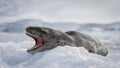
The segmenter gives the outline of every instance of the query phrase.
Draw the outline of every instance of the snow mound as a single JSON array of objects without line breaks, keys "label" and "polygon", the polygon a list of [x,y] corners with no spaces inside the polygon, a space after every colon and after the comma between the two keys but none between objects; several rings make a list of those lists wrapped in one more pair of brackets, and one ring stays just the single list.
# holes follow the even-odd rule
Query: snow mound
[{"label": "snow mound", "polygon": [[15,33],[21,33],[25,31],[26,27],[30,26],[34,26],[45,27],[51,28],[63,31],[69,31],[70,29],[70,31],[74,30],[81,31],[120,31],[120,27],[118,26],[120,26],[120,22],[116,22],[108,24],[94,24],[90,23],[88,24],[84,24],[70,23],[63,23],[65,22],[61,23],[60,22],[56,23],[58,22],[55,23],[45,22],[39,19],[33,19],[27,18],[29,19],[22,19],[15,21],[10,21],[4,22],[0,24],[0,32],[4,32]]},{"label": "snow mound", "polygon": [[[114,61],[109,58],[113,58],[113,55],[108,55],[108,57],[103,57],[99,55],[95,54],[89,53],[85,49],[81,47],[77,48],[78,47],[72,47],[68,46],[60,47],[60,46],[54,49],[47,51],[37,53],[33,55],[30,54],[26,52],[26,49],[32,46],[34,43],[30,41],[26,41],[17,43],[13,42],[9,42],[3,43],[5,42],[0,42],[0,68],[41,68],[39,67],[46,68],[118,68],[120,64],[120,62],[118,61]],[[117,56],[118,56],[120,55],[114,54]],[[120,57],[116,57],[118,58]]]}]

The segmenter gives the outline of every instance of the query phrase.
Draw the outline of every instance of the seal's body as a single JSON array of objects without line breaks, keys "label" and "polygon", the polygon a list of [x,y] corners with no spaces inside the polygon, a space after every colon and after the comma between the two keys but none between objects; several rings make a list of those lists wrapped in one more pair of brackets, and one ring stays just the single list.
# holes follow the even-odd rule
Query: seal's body
[{"label": "seal's body", "polygon": [[75,43],[74,43],[76,47],[83,47],[88,50],[88,51],[92,53],[96,53],[101,55],[106,56],[108,52],[108,50],[100,41],[95,38],[93,38],[85,34],[79,32],[73,31],[70,31],[66,32],[66,33],[71,36],[74,40]]},{"label": "seal's body", "polygon": [[99,41],[98,40],[87,35],[79,32],[73,31],[63,32],[56,30],[48,28],[42,27],[27,27],[26,30],[26,34],[34,38],[36,42],[35,46],[34,46],[26,51],[29,51],[27,52],[34,54],[34,53],[48,50],[52,49],[58,46],[63,46],[68,45],[78,47],[83,47],[89,51],[89,52],[99,54],[105,56],[107,55],[108,51],[108,49]]}]

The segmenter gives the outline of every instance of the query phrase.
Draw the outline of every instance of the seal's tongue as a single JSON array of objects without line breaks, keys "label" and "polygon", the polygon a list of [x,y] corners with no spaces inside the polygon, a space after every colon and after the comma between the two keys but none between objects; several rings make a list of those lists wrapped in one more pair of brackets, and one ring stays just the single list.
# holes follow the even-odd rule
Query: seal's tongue
[{"label": "seal's tongue", "polygon": [[38,38],[40,37],[35,37],[35,39],[36,43],[34,47],[37,47],[42,45],[43,44],[43,40],[41,39]]},{"label": "seal's tongue", "polygon": [[44,41],[37,36],[35,36],[29,33],[27,33],[27,35],[33,38],[34,38],[35,42],[36,42],[34,46],[26,50],[28,51],[32,51],[40,47],[41,45],[42,47],[43,42]]}]

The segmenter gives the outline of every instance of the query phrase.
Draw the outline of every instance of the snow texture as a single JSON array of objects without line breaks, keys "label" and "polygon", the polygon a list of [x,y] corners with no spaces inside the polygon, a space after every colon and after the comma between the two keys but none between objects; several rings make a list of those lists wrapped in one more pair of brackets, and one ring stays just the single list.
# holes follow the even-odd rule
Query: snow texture
[{"label": "snow texture", "polygon": [[35,42],[34,42],[32,38],[29,37],[22,33],[0,33],[1,38],[0,41],[0,68],[119,68],[120,64],[120,58],[119,60],[120,54],[120,43],[118,42],[120,39],[119,35],[120,33],[120,32],[112,31],[112,32],[107,31],[101,32],[97,31],[89,32],[84,31],[83,33],[90,34],[91,36],[95,36],[101,40],[101,41],[105,43],[105,45],[109,48],[109,52],[108,56],[104,57],[96,54],[86,52],[88,51],[81,47],[77,48],[78,47],[71,47],[67,45],[62,47],[60,46],[54,49],[48,51],[36,53],[37,54],[32,55],[26,52],[26,49],[29,48],[34,45]]}]

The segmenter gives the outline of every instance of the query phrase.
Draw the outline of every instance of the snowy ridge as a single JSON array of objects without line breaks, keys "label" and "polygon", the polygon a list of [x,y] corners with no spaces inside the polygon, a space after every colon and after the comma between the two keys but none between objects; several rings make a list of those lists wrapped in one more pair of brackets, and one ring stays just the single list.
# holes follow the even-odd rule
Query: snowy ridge
[{"label": "snowy ridge", "polygon": [[31,26],[40,26],[44,27],[42,26],[47,27],[54,28],[55,29],[67,31],[68,30],[76,30],[76,28],[79,32],[79,30],[82,31],[97,31],[95,30],[100,31],[105,31],[103,30],[108,31],[120,31],[120,22],[117,22],[109,24],[84,24],[70,23],[52,23],[44,22],[40,20],[34,19],[25,19],[16,21],[9,23],[11,22],[7,23],[1,23],[0,26],[0,31],[3,32],[24,32],[26,27]]},{"label": "snowy ridge", "polygon": [[[120,31],[120,22],[113,22],[115,23],[105,24],[84,24],[80,25],[79,29],[77,30],[89,31],[100,30],[113,31]],[[84,30],[84,28],[85,28],[85,29]]]},{"label": "snowy ridge", "polygon": [[64,23],[49,23],[34,19],[25,19],[21,20],[9,23],[1,23],[0,26],[0,31],[3,32],[24,32],[26,27],[31,26],[39,26],[40,28],[40,26],[44,27],[48,27],[52,28],[66,31],[69,30],[76,30],[76,27],[77,29],[79,25],[78,24],[70,23],[72,24]]}]

